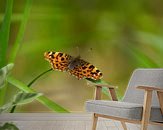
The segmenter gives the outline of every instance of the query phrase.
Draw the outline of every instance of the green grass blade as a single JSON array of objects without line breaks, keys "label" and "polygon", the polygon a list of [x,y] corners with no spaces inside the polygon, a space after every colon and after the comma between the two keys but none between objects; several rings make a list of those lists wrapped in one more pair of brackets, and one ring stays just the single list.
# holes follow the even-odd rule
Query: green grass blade
[{"label": "green grass blade", "polygon": [[39,97],[43,95],[42,93],[28,93],[20,91],[21,92],[19,92],[13,97],[11,103],[12,101],[12,105],[22,105],[27,104],[34,101],[37,97]]},{"label": "green grass blade", "polygon": [[[42,76],[48,72],[53,70],[51,69],[49,69],[45,71],[40,74],[30,82],[30,83],[26,86],[31,87],[32,84]],[[13,106],[10,112],[13,113],[14,113],[15,109],[16,109],[16,105],[14,106]]]},{"label": "green grass blade", "polygon": [[163,46],[162,42],[163,44],[163,40],[162,36],[159,36],[159,35],[147,32],[143,32],[139,31],[136,33],[138,38],[139,42],[143,42],[143,44],[146,44],[151,46],[155,48],[160,51],[163,51]]},{"label": "green grass blade", "polygon": [[[9,38],[10,26],[11,22],[12,10],[13,4],[13,0],[7,0],[6,3],[6,8],[4,18],[2,22],[2,24],[0,28],[0,68],[1,68],[6,65],[6,56],[8,44]],[[6,91],[7,88],[5,86],[4,88],[0,90],[0,106],[3,105],[5,99],[4,99]]]},{"label": "green grass blade", "polygon": [[15,64],[11,63],[2,68],[0,68],[0,91],[4,86],[5,88],[6,82],[6,78],[8,74],[9,74],[12,69],[14,65]]},{"label": "green grass blade", "polygon": [[0,29],[0,67],[1,69],[4,65],[5,67],[6,61],[6,56],[8,44],[9,37],[10,27],[12,13],[13,1],[14,0],[7,0],[6,3],[6,9],[4,17],[1,28]]},{"label": "green grass blade", "polygon": [[134,60],[135,58],[136,64],[137,62],[139,67],[152,68],[150,67],[154,68],[152,67],[156,68],[159,68],[160,66],[156,63],[151,58],[146,55],[140,50],[135,46],[131,45],[129,46],[128,47],[128,51],[133,58]]},{"label": "green grass blade", "polygon": [[12,48],[11,53],[9,58],[9,62],[13,61],[11,62],[14,62],[15,59],[20,46],[20,44],[22,41],[24,35],[25,29],[29,15],[32,2],[32,0],[26,0],[26,2],[24,12],[21,23],[18,33],[18,34],[15,41],[14,46]]},{"label": "green grass blade", "polygon": [[[69,111],[64,108],[56,103],[49,99],[45,96],[41,96],[36,99],[37,100],[45,106],[54,111],[60,113],[69,113]],[[7,79],[7,81],[11,84],[15,86],[21,90],[28,93],[36,93],[36,91],[30,88],[26,85],[20,81],[14,78],[15,77],[8,76]]]},{"label": "green grass blade", "polygon": [[133,61],[130,63],[137,67],[150,68],[157,68],[161,66],[155,62],[155,61],[145,54],[142,50],[132,43],[133,44],[128,44],[122,45],[122,44],[120,45],[118,44],[121,50],[128,55],[128,59],[129,58]]}]

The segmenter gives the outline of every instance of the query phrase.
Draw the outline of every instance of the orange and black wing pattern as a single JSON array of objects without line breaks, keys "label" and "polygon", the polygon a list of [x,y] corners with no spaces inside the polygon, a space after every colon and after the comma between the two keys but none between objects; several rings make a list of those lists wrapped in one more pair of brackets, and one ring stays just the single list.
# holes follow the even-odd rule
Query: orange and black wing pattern
[{"label": "orange and black wing pattern", "polygon": [[79,60],[79,64],[74,67],[74,68],[69,70],[69,72],[73,75],[75,75],[78,79],[89,78],[96,80],[101,79],[102,77],[102,73],[93,65],[81,59],[77,59]]},{"label": "orange and black wing pattern", "polygon": [[67,71],[72,75],[78,78],[78,79],[89,78],[96,80],[101,79],[102,77],[102,73],[93,65],[89,63],[84,60],[79,58],[80,57],[75,58],[65,53],[59,52],[54,52],[50,51],[52,52],[45,52],[44,55],[45,59],[49,61],[51,65],[54,70],[65,71]]},{"label": "orange and black wing pattern", "polygon": [[54,52],[50,51],[52,52],[45,52],[44,55],[45,59],[50,62],[51,65],[54,70],[65,71],[69,70],[68,69],[68,65],[70,61],[72,58],[70,55],[64,53],[58,52]]}]

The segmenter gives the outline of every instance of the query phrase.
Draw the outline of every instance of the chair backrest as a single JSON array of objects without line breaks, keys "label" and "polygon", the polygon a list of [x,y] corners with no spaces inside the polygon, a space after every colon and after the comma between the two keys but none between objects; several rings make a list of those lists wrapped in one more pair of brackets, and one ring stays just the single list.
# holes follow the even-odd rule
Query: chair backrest
[{"label": "chair backrest", "polygon": [[[133,73],[129,82],[128,87],[126,91],[125,95],[123,99],[123,101],[127,102],[143,104],[144,98],[144,91],[142,90],[136,89],[137,86],[141,86],[145,85],[143,86],[156,87],[163,88],[163,69],[136,69]],[[156,92],[153,95],[152,102],[152,106],[159,106],[158,98]]]}]

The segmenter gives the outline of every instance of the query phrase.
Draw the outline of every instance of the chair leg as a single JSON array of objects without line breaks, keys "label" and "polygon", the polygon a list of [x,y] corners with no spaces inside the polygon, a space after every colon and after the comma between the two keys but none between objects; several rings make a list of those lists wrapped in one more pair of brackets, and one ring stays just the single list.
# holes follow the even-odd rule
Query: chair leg
[{"label": "chair leg", "polygon": [[127,130],[127,127],[124,121],[121,121],[122,126],[124,130]]},{"label": "chair leg", "polygon": [[148,125],[150,117],[151,106],[152,96],[152,91],[148,90],[150,91],[145,91],[144,99],[143,114],[141,123],[142,127],[141,125],[141,130],[147,130]]},{"label": "chair leg", "polygon": [[98,119],[98,115],[97,117],[95,113],[93,115],[93,119],[92,130],[96,130],[97,123]]}]

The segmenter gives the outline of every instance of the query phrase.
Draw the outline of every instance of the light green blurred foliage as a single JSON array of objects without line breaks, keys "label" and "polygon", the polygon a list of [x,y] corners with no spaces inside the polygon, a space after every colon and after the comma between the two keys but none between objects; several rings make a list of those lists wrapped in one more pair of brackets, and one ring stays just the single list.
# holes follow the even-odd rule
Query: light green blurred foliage
[{"label": "light green blurred foliage", "polygon": [[[114,85],[119,86],[117,92],[119,97],[122,98],[124,94],[127,83],[132,72],[136,68],[163,67],[163,62],[162,58],[163,54],[163,0],[123,0],[125,1],[117,0],[113,1],[109,0],[33,0],[32,6],[26,29],[19,53],[16,59],[15,66],[13,74],[19,79],[27,83],[33,78],[41,72],[49,68],[49,64],[44,59],[42,54],[46,51],[51,50],[64,52],[76,56],[78,53],[75,47],[79,47],[79,52],[82,58],[88,61],[98,67],[102,71],[104,76],[103,79]],[[38,90],[67,108],[72,111],[84,111],[84,101],[93,97],[93,88],[87,86],[84,79],[79,81],[73,77],[69,76],[68,74],[55,71],[45,75],[42,79],[33,86]],[[15,0],[14,5],[10,36],[10,47],[14,40],[22,18],[22,12],[25,2],[21,0]],[[31,105],[27,105],[19,111],[49,111],[36,102]],[[3,17],[5,0],[1,0],[0,5],[0,23]],[[9,92],[14,88],[9,88],[8,91]],[[11,48],[7,51],[10,53]]]}]

